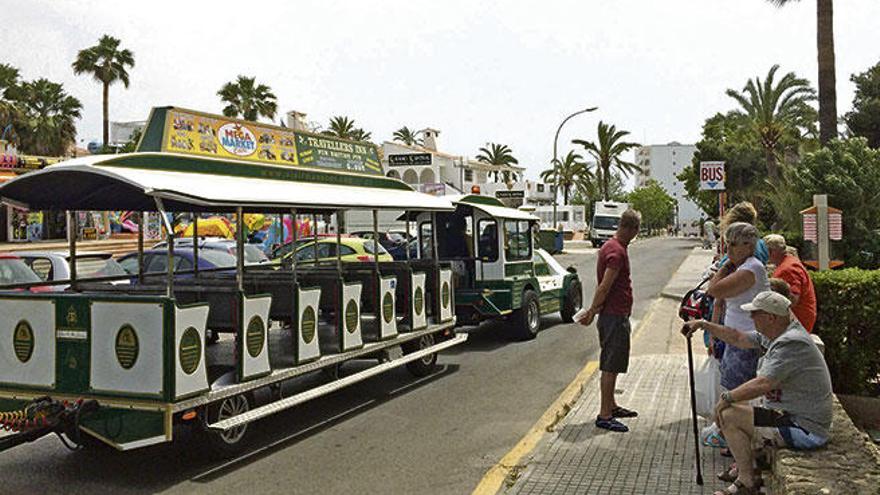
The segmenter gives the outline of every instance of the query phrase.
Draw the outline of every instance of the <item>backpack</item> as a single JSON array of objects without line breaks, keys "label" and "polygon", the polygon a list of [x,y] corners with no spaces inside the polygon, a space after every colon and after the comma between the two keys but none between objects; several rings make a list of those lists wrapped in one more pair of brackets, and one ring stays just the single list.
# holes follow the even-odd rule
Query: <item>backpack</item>
[{"label": "backpack", "polygon": [[698,319],[711,320],[714,303],[714,298],[706,293],[702,288],[709,278],[705,278],[697,287],[688,291],[683,297],[680,304],[679,313],[679,317],[685,321],[689,321]]}]

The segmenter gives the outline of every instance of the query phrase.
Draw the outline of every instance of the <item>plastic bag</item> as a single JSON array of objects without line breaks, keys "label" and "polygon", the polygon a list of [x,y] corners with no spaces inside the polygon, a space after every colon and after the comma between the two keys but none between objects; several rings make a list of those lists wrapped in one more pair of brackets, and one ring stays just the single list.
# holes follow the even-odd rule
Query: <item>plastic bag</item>
[{"label": "plastic bag", "polygon": [[701,430],[700,436],[702,445],[715,448],[723,448],[727,447],[725,439],[721,436],[721,432],[716,423],[713,422]]},{"label": "plastic bag", "polygon": [[698,415],[707,418],[711,418],[714,414],[714,410],[721,393],[720,378],[720,369],[717,360],[713,358],[706,358],[703,363],[694,373],[696,410]]}]

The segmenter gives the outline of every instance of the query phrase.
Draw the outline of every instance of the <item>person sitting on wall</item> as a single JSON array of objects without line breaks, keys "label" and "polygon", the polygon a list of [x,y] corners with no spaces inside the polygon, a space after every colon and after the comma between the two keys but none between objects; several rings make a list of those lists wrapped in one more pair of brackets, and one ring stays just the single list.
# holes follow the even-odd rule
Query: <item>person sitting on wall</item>
[{"label": "person sitting on wall", "polygon": [[[707,330],[715,337],[739,348],[763,348],[765,352],[756,377],[729,391],[723,392],[715,408],[715,421],[721,428],[735,459],[738,470],[736,474],[730,471],[718,476],[725,481],[735,476],[732,485],[716,494],[757,494],[759,481],[754,471],[752,441],[756,437],[776,446],[798,449],[815,449],[827,443],[832,419],[832,392],[830,374],[823,356],[799,321],[791,316],[789,300],[777,292],[765,291],[756,295],[751,303],[742,305],[743,310],[749,312],[757,331],[744,333],[729,327],[703,320],[696,320],[685,323],[681,332],[687,336],[700,329]],[[762,407],[752,407],[748,401],[763,396]]]},{"label": "person sitting on wall", "polygon": [[784,280],[789,284],[792,304],[792,311],[808,332],[812,332],[817,316],[817,303],[814,286],[806,268],[796,256],[788,253],[785,238],[777,234],[771,234],[764,237],[764,241],[769,251],[769,261],[776,266],[772,276]]}]

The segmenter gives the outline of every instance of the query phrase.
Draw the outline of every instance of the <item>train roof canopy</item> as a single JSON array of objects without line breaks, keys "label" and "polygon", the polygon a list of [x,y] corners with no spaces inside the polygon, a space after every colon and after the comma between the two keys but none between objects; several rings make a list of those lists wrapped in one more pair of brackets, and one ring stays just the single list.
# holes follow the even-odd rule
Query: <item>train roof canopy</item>
[{"label": "train roof canopy", "polygon": [[454,209],[449,200],[415,191],[402,181],[380,175],[357,174],[345,171],[309,169],[164,152],[140,152],[120,155],[96,155],[73,159],[20,176],[0,186],[0,197],[4,202],[33,210],[117,210],[156,211],[155,198],[161,199],[167,211],[225,211],[240,206],[249,211],[282,211],[294,208],[308,210],[367,209],[439,211]]}]

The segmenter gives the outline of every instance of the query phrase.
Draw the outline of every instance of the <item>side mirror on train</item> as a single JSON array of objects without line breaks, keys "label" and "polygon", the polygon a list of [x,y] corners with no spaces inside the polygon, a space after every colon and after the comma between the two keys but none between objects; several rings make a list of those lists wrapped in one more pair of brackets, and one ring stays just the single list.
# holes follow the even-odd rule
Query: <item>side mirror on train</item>
[{"label": "side mirror on train", "polygon": [[575,274],[577,274],[577,270],[575,266],[574,265],[570,265],[565,269],[569,272]]}]

